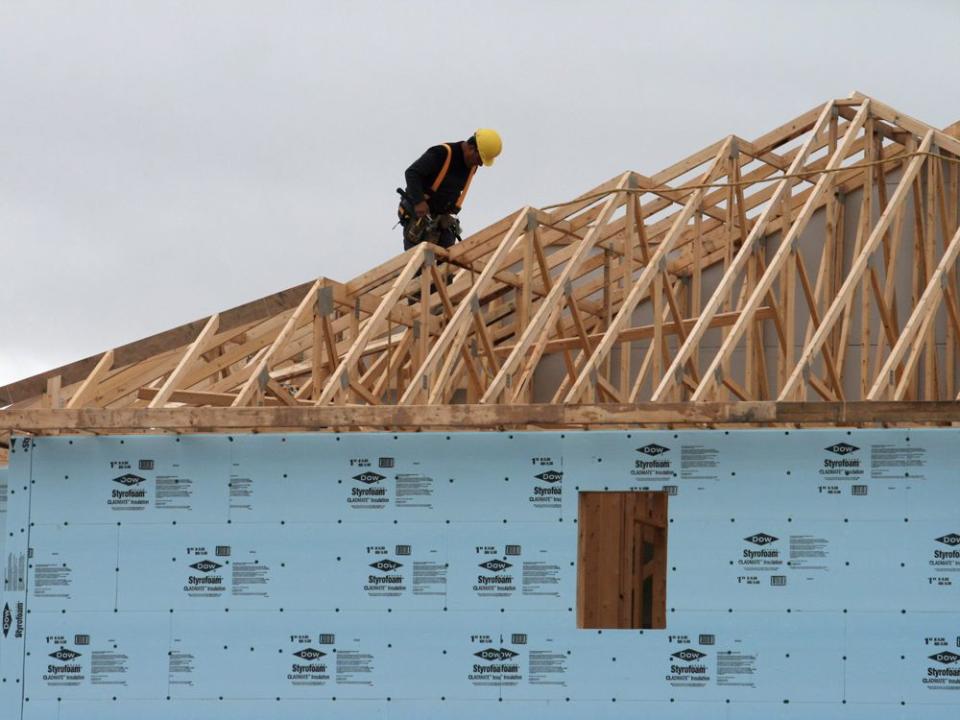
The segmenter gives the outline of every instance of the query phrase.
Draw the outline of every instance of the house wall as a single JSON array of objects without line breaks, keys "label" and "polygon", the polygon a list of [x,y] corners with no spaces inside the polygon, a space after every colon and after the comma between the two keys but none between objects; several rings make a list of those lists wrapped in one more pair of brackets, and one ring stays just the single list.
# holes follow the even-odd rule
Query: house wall
[{"label": "house wall", "polygon": [[[955,430],[833,430],[652,431],[648,432],[329,434],[229,436],[43,437],[11,453],[3,607],[10,608],[11,625],[0,642],[0,717],[7,718],[438,718],[690,718],[944,718],[960,706],[960,489],[956,475],[960,434]],[[669,492],[666,630],[577,630],[576,623],[578,492],[633,489]]]}]

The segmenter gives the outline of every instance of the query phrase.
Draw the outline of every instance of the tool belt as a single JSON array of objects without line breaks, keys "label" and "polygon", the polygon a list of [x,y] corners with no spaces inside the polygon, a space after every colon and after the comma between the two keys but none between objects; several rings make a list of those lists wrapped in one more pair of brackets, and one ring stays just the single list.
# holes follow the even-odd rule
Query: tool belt
[{"label": "tool belt", "polygon": [[442,214],[435,217],[427,216],[417,218],[411,210],[406,209],[402,203],[398,213],[404,228],[404,238],[410,244],[418,244],[422,242],[427,242],[435,244],[441,244],[441,238],[447,234],[451,239],[460,239],[461,229],[459,219],[449,214]]},{"label": "tool belt", "polygon": [[456,216],[445,213],[441,215],[417,217],[412,205],[404,198],[397,209],[397,214],[403,227],[403,237],[411,245],[427,242],[439,245],[441,236],[448,234],[453,238],[460,239],[460,221]]}]

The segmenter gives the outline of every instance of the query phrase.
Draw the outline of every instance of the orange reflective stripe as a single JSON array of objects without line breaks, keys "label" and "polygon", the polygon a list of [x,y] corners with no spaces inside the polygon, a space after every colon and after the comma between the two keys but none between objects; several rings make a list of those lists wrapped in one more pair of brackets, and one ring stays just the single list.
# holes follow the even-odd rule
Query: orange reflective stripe
[{"label": "orange reflective stripe", "polygon": [[471,170],[468,176],[467,180],[463,189],[456,203],[456,207],[460,209],[466,197],[471,183],[477,168],[475,165]]},{"label": "orange reflective stripe", "polygon": [[448,144],[444,144],[447,154],[443,165],[435,180],[431,186],[431,191],[435,193],[438,189],[445,178],[449,168],[452,156],[452,149]]}]

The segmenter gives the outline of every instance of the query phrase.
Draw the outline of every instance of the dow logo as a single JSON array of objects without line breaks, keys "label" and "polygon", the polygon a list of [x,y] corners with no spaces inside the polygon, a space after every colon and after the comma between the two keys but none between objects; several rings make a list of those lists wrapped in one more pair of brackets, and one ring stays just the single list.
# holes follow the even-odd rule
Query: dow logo
[{"label": "dow logo", "polygon": [[509,660],[519,655],[517,653],[505,648],[491,648],[493,647],[474,653],[474,655],[488,661],[501,660]]},{"label": "dow logo", "polygon": [[686,662],[693,662],[707,656],[705,654],[690,648],[688,648],[672,654],[671,656]]},{"label": "dow logo", "polygon": [[513,566],[509,563],[502,560],[491,560],[480,564],[478,566],[494,572],[499,572]]},{"label": "dow logo", "polygon": [[636,449],[637,451],[652,457],[653,456],[658,456],[669,451],[669,448],[654,443],[652,443]]},{"label": "dow logo", "polygon": [[758,533],[743,539],[746,541],[756,545],[761,546],[777,541],[778,538],[765,533]]},{"label": "dow logo", "polygon": [[402,567],[402,564],[388,559],[380,560],[370,564],[370,567],[374,568],[383,572],[389,572]]},{"label": "dow logo", "polygon": [[933,660],[942,664],[948,665],[960,661],[960,656],[952,652],[946,651],[929,656],[929,659]]},{"label": "dow logo", "polygon": [[563,475],[562,471],[549,470],[535,476],[535,478],[545,482],[552,483],[558,482],[562,480]]},{"label": "dow logo", "polygon": [[81,654],[65,648],[61,648],[48,656],[60,661],[69,661],[77,658],[81,656]]},{"label": "dow logo", "polygon": [[307,660],[315,660],[325,656],[327,653],[311,648],[306,648],[293,654],[297,657]]},{"label": "dow logo", "polygon": [[113,482],[126,486],[133,486],[145,481],[145,478],[132,474],[128,473],[113,479]]},{"label": "dow logo", "polygon": [[936,538],[936,541],[944,544],[950,546],[955,546],[960,545],[960,536],[956,533],[952,533]]},{"label": "dow logo", "polygon": [[353,479],[366,484],[373,484],[385,479],[385,476],[374,472],[365,472],[352,477]]},{"label": "dow logo", "polygon": [[209,560],[203,560],[189,566],[190,567],[203,573],[207,573],[220,568],[223,567],[219,564]]},{"label": "dow logo", "polygon": [[8,603],[5,603],[2,615],[2,632],[4,637],[6,638],[12,625],[12,615]]},{"label": "dow logo", "polygon": [[824,449],[837,455],[846,455],[860,449],[858,447],[845,443],[838,443],[827,447]]}]

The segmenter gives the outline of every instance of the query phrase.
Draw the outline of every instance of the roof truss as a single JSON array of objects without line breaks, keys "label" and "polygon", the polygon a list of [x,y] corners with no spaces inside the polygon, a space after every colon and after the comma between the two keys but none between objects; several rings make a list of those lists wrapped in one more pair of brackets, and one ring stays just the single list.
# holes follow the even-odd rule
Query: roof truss
[{"label": "roof truss", "polygon": [[419,246],[343,284],[326,277],[0,389],[7,411],[211,407],[442,406],[456,404],[504,406],[658,403],[941,401],[957,399],[960,333],[960,131],[940,131],[862,94],[826,102],[751,142],[732,134],[651,176],[626,171],[568,203],[546,208],[525,207],[449,249]]}]

